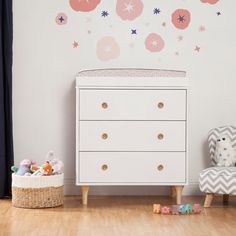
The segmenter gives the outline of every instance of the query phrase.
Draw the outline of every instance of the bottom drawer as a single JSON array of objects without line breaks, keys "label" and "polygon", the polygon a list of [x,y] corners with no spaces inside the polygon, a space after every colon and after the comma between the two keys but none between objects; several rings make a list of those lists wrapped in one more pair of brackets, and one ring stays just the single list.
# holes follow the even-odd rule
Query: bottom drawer
[{"label": "bottom drawer", "polygon": [[79,182],[82,183],[141,183],[184,183],[186,180],[186,175],[185,152],[111,152],[80,152],[79,157]]}]

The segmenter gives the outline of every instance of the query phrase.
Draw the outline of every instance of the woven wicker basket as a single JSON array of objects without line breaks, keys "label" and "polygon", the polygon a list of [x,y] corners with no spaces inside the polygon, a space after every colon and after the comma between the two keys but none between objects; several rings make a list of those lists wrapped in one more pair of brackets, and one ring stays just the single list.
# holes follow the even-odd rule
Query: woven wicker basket
[{"label": "woven wicker basket", "polygon": [[63,190],[64,174],[49,176],[33,176],[35,177],[27,176],[19,176],[12,173],[12,202],[13,206],[23,208],[43,208],[54,207],[58,206],[63,205],[64,192]]}]

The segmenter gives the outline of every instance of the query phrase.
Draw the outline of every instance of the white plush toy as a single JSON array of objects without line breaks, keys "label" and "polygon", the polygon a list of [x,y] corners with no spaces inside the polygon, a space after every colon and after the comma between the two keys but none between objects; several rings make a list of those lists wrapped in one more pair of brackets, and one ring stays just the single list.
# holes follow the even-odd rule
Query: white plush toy
[{"label": "white plush toy", "polygon": [[58,174],[62,174],[64,171],[64,165],[62,161],[57,158],[56,159],[53,151],[49,151],[46,156],[46,158],[52,166],[53,171],[53,175]]},{"label": "white plush toy", "polygon": [[214,158],[216,161],[218,166],[224,167],[235,166],[236,160],[236,150],[233,148],[232,143],[228,136],[226,135],[224,135],[217,138],[216,148]]}]

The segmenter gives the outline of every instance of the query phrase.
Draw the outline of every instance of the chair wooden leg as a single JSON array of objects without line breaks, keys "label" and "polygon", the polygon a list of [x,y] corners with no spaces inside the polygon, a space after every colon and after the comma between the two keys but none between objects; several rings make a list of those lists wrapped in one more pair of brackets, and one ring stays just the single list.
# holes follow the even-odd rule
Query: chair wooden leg
[{"label": "chair wooden leg", "polygon": [[82,201],[83,205],[87,205],[88,200],[88,196],[89,186],[81,186],[82,196]]},{"label": "chair wooden leg", "polygon": [[206,197],[205,198],[204,207],[207,208],[211,206],[212,201],[214,197],[214,194],[212,193],[207,193]]},{"label": "chair wooden leg", "polygon": [[176,200],[177,204],[181,204],[182,193],[183,187],[184,186],[175,186],[174,189],[175,187],[176,196]]},{"label": "chair wooden leg", "polygon": [[227,205],[229,201],[229,194],[223,194],[223,204]]},{"label": "chair wooden leg", "polygon": [[172,186],[170,188],[170,195],[173,199],[176,195],[176,193],[175,188],[176,187]]}]

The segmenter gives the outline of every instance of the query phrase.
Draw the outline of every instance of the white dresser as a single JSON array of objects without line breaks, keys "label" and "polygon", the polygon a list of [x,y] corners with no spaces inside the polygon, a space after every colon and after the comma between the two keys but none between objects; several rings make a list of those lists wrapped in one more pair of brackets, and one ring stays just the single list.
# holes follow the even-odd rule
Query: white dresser
[{"label": "white dresser", "polygon": [[87,204],[89,186],[100,185],[151,185],[155,186],[162,185],[171,186],[172,191],[177,197],[177,203],[180,204],[183,186],[187,184],[187,116],[188,80],[185,76],[185,72],[179,71],[128,69],[112,69],[108,70],[93,70],[79,72],[76,78],[76,184],[82,186],[83,204]]}]

